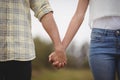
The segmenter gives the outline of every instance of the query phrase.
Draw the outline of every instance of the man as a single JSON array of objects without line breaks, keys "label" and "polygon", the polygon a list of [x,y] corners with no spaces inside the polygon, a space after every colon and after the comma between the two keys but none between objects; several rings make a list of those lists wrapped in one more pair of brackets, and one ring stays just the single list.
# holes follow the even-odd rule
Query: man
[{"label": "man", "polygon": [[[34,45],[33,42],[31,32],[31,21],[30,8],[35,12],[35,16],[40,20],[44,28],[51,38],[54,44],[55,52],[57,52],[59,54],[64,55],[64,51],[62,48],[62,47],[56,24],[55,23],[52,13],[52,10],[48,1],[49,0],[0,0],[0,80],[31,80],[31,59],[32,61],[35,57]],[[65,62],[64,64],[62,60],[61,62],[58,60],[61,65],[59,66],[64,66]]]}]

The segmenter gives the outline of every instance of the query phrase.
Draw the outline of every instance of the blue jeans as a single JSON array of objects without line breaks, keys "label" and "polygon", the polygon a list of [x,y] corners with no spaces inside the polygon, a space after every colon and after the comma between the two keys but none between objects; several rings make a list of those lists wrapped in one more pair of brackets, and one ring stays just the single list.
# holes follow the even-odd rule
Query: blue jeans
[{"label": "blue jeans", "polygon": [[117,76],[119,80],[120,80],[120,30],[112,30],[100,29],[94,28],[92,29],[91,38],[90,47],[89,62],[91,69],[93,74],[94,80],[116,80],[115,77],[117,72]]}]

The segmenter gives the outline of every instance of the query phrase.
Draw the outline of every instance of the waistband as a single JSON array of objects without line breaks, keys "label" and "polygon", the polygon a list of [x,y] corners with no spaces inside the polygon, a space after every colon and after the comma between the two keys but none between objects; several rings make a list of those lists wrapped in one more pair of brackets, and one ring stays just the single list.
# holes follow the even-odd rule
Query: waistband
[{"label": "waistband", "polygon": [[116,36],[120,36],[120,29],[114,30],[105,29],[93,28],[92,31],[92,33],[101,34],[101,35],[105,35],[108,36],[106,35]]}]

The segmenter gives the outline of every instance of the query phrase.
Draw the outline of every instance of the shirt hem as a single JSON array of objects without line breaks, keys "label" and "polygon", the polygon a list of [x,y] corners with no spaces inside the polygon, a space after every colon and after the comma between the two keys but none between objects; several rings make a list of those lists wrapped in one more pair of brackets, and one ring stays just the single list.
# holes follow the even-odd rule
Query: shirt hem
[{"label": "shirt hem", "polygon": [[31,61],[35,59],[36,57],[34,55],[34,57],[27,59],[12,59],[0,60],[0,62],[13,61]]}]

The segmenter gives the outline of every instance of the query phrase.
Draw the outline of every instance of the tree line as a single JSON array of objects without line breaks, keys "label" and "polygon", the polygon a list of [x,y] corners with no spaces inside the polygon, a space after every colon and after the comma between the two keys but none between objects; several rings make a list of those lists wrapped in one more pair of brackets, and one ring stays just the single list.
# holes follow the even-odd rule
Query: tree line
[{"label": "tree line", "polygon": [[[78,69],[81,68],[86,68],[90,67],[88,66],[88,62],[87,58],[88,52],[89,44],[90,43],[86,42],[84,43],[80,46],[79,47],[77,46],[73,43],[71,43],[71,44],[67,50],[66,55],[67,53],[68,64],[67,62],[66,68]],[[34,40],[35,49],[36,57],[34,61],[33,59],[32,65],[33,69],[40,69],[44,68],[53,69],[53,67],[51,65],[48,61],[48,57],[50,53],[54,50],[53,45],[53,44],[49,42],[50,43],[48,43],[43,40],[39,38],[41,37],[35,37]]]}]

